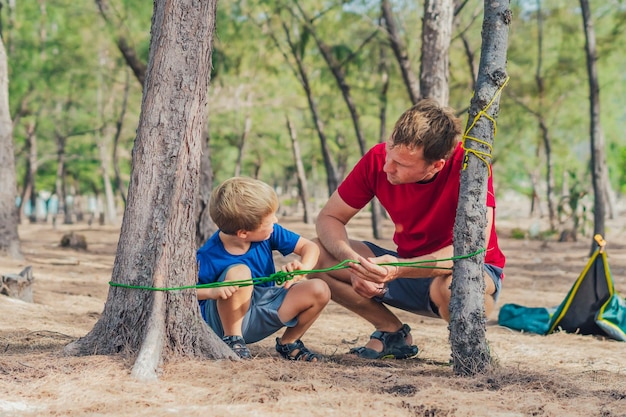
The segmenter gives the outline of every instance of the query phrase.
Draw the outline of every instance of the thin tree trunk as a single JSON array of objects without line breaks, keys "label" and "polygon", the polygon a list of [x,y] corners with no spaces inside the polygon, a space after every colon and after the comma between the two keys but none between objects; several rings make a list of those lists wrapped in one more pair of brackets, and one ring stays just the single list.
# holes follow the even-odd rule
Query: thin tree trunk
[{"label": "thin tree trunk", "polygon": [[299,145],[295,128],[288,116],[286,116],[286,124],[291,139],[293,156],[296,168],[299,196],[302,204],[304,213],[303,220],[305,224],[313,224],[313,216],[309,201],[309,195],[306,175],[302,159]]},{"label": "thin tree trunk", "polygon": [[[486,320],[484,308],[485,283],[484,278],[484,254],[455,260],[451,287],[452,297],[450,304],[450,340],[455,373],[459,375],[472,375],[485,372],[491,368],[491,354],[485,337],[486,329]],[[467,140],[465,144],[466,149],[491,155],[491,150],[499,107],[500,92],[508,79],[506,71],[506,56],[509,27],[512,17],[508,1],[493,3],[486,0],[484,6],[484,17],[482,37],[481,57],[477,82],[477,88],[470,105],[466,137],[480,139],[483,143],[473,140]],[[469,255],[485,247],[486,210],[485,206],[490,159],[489,155],[482,159],[472,152],[468,152],[466,169],[462,170],[458,206],[454,229],[454,257]]]},{"label": "thin tree trunk", "polygon": [[197,226],[196,233],[196,249],[199,249],[217,229],[217,227],[211,218],[209,212],[210,195],[213,188],[213,179],[214,175],[212,169],[210,157],[210,150],[209,146],[210,138],[208,120],[207,121],[202,134],[201,143],[202,150],[200,166],[200,177],[199,192],[196,199],[196,222]]},{"label": "thin tree trunk", "polygon": [[121,136],[124,119],[127,109],[130,86],[128,71],[126,71],[126,78],[123,97],[122,104],[116,123],[116,129],[113,140],[112,161],[114,172],[114,181],[118,192],[123,203],[123,208],[126,208],[126,196],[125,187],[121,177],[121,172],[119,164],[119,158],[118,154],[119,142]]},{"label": "thin tree trunk", "polygon": [[[197,281],[197,268],[195,262],[195,208],[199,177],[202,132],[206,121],[207,89],[211,66],[211,52],[215,21],[216,1],[196,2],[192,0],[155,0],[152,22],[150,56],[137,135],[135,142],[128,202],[123,221],[112,277],[112,283],[164,288],[194,285]],[[170,356],[179,355],[237,359],[236,355],[212,332],[201,317],[195,290],[152,291],[112,286],[102,316],[89,334],[66,347],[66,352],[72,354],[114,354],[137,355],[132,374],[142,380],[156,379],[159,365]]]},{"label": "thin tree trunk", "polygon": [[403,43],[396,25],[392,11],[390,0],[381,0],[381,6],[384,26],[388,35],[388,38],[393,52],[399,65],[406,90],[413,105],[418,102],[420,95],[420,83],[417,77],[412,70],[408,53]]},{"label": "thin tree trunk", "polygon": [[[585,47],[587,62],[587,67],[590,95],[589,99],[590,105],[590,134],[591,156],[591,171],[594,194],[594,237],[597,233],[605,237],[605,219],[606,215],[605,198],[605,191],[608,181],[608,174],[606,164],[604,138],[600,120],[600,105],[597,62],[598,57],[596,47],[595,31],[591,17],[591,13],[588,0],[579,0],[582,11],[585,40]],[[591,252],[595,251],[596,241],[592,240]]]},{"label": "thin tree trunk", "polygon": [[319,138],[320,144],[326,174],[328,193],[329,197],[337,188],[341,179],[334,164],[323,122],[316,103],[305,67],[301,57],[300,49],[292,39],[288,28],[285,22],[281,20],[281,24],[291,55],[295,62],[295,68],[292,64],[288,56],[283,50],[275,34],[268,27],[268,32],[274,43],[281,53],[305,92],[309,109],[311,113],[312,120]]}]

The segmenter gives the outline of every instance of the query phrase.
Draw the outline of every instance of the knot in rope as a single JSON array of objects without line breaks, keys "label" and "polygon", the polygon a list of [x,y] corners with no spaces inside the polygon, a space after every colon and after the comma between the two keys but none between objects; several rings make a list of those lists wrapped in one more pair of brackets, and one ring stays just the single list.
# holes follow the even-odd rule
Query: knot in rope
[{"label": "knot in rope", "polygon": [[288,281],[288,280],[292,278],[292,274],[289,273],[284,271],[279,271],[274,273],[269,276],[270,280],[271,281],[275,281],[276,285],[281,285]]}]

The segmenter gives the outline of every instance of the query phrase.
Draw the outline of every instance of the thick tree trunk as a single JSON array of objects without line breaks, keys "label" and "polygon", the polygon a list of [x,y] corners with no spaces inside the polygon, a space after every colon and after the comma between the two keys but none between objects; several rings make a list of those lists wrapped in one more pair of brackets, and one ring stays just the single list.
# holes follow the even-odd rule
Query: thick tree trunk
[{"label": "thick tree trunk", "polygon": [[453,0],[426,0],[424,4],[424,13],[422,31],[422,52],[420,70],[420,93],[422,97],[436,99],[442,106],[447,106],[449,99],[449,50],[451,39],[454,5]]},{"label": "thick tree trunk", "polygon": [[10,115],[8,95],[8,72],[7,57],[2,39],[0,37],[0,253],[16,259],[23,259],[18,232],[18,212],[16,204],[17,192],[13,140],[13,126]]},{"label": "thick tree trunk", "polygon": [[[605,237],[605,225],[606,209],[605,205],[606,195],[605,189],[608,182],[608,174],[606,164],[604,138],[600,120],[600,105],[597,63],[597,56],[595,34],[588,0],[580,0],[583,18],[583,23],[586,42],[585,47],[587,62],[588,79],[590,92],[590,134],[591,156],[591,171],[594,194],[594,237],[597,233]],[[595,240],[592,243],[591,251],[595,251],[596,245]]]},{"label": "thick tree trunk", "polygon": [[[499,110],[499,102],[500,92],[508,78],[506,72],[506,56],[509,27],[512,17],[508,1],[496,3],[486,0],[484,4],[484,15],[481,57],[477,82],[477,89],[471,101],[467,129],[465,147],[471,151],[467,153],[466,167],[461,173],[461,181],[459,193],[459,202],[454,230],[454,255],[458,257],[471,254],[485,247],[486,209],[485,205],[491,150],[494,138],[495,124]],[[454,260],[450,312],[450,340],[455,373],[461,375],[472,375],[490,370],[491,365],[491,356],[485,336],[486,328],[486,320],[484,308],[484,252],[483,255]],[[486,156],[479,158],[475,152],[483,152]],[[469,138],[476,138],[486,143],[478,142]]]},{"label": "thick tree trunk", "polygon": [[[114,283],[156,287],[176,287],[197,283],[195,256],[195,207],[199,176],[202,132],[206,122],[207,88],[210,77],[212,42],[215,24],[216,1],[197,2],[192,0],[171,1],[155,0],[150,55],[141,114],[135,143],[127,206],[123,221],[112,277]],[[200,315],[195,290],[157,291],[112,287],[100,319],[89,334],[66,347],[66,352],[72,354],[114,354],[137,355],[132,374],[141,379],[155,379],[160,364],[171,355],[206,356],[217,358],[237,358],[209,328]]]}]

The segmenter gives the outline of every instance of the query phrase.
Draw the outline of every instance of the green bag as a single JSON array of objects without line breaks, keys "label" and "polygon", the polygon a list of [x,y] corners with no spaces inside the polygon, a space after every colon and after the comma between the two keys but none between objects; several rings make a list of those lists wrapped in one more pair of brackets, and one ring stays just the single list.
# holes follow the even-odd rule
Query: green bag
[{"label": "green bag", "polygon": [[578,278],[561,304],[557,308],[527,307],[515,304],[506,304],[501,307],[498,318],[499,325],[517,330],[546,335],[558,330],[570,333],[601,335],[622,341],[626,341],[626,301],[615,292],[613,281],[608,264],[607,257],[604,247],[606,243],[601,237],[595,236],[599,246],[594,252],[585,268]]}]

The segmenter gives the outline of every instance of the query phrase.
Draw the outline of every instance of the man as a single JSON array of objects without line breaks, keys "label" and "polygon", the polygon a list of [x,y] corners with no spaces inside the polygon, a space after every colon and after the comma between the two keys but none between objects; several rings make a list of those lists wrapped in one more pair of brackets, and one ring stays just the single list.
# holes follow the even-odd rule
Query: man
[{"label": "man", "polygon": [[[451,273],[453,251],[452,241],[464,151],[458,140],[462,137],[461,123],[450,108],[442,108],[434,100],[426,99],[417,103],[399,118],[388,141],[373,147],[357,164],[331,197],[319,214],[316,226],[321,253],[317,268],[328,268],[346,259],[357,260],[349,268],[336,270],[316,275],[325,280],[331,289],[332,299],[370,322],[376,329],[365,346],[349,351],[361,357],[371,359],[384,358],[406,359],[417,355],[418,349],[413,343],[409,325],[403,324],[387,305],[418,314],[442,318],[449,322],[449,312]],[[349,239],[346,229],[347,223],[375,197],[378,199],[395,225],[394,240],[398,250],[391,251],[366,242]],[[498,246],[494,223],[495,201],[491,176],[488,181],[485,271],[485,311],[489,314],[499,294],[505,258]],[[432,260],[418,268],[378,264],[421,261]]]}]

